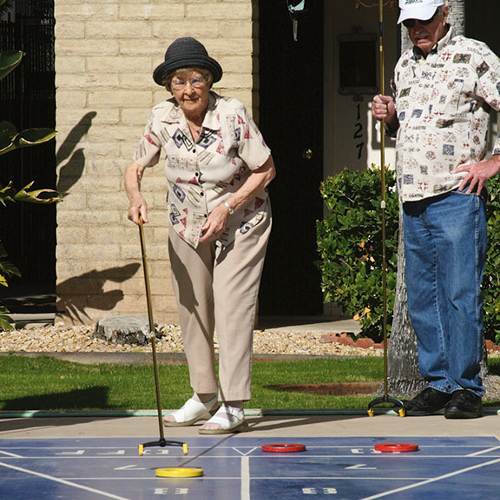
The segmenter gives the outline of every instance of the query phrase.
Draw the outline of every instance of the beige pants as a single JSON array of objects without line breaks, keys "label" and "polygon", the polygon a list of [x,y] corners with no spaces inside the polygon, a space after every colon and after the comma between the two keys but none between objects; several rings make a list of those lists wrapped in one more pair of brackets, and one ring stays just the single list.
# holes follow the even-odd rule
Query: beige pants
[{"label": "beige pants", "polygon": [[[201,244],[195,250],[182,240],[172,229],[169,233],[169,252],[172,270],[173,284],[178,304],[184,347],[188,363],[191,386],[196,393],[218,393],[221,401],[248,401],[251,396],[250,389],[252,342],[257,299],[268,239],[271,228],[271,216],[270,211],[261,222],[244,234],[237,230],[234,243],[222,251],[213,242]],[[213,340],[215,328],[219,345],[219,387],[216,378],[213,353]]]}]

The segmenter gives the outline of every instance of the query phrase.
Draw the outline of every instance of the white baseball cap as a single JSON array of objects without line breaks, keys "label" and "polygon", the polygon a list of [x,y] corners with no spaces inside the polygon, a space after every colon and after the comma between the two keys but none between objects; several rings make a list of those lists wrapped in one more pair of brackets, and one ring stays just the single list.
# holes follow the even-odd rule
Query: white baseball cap
[{"label": "white baseball cap", "polygon": [[398,24],[407,19],[416,19],[425,21],[431,18],[434,14],[437,8],[445,4],[445,0],[399,0],[399,5],[401,12],[398,20]]}]

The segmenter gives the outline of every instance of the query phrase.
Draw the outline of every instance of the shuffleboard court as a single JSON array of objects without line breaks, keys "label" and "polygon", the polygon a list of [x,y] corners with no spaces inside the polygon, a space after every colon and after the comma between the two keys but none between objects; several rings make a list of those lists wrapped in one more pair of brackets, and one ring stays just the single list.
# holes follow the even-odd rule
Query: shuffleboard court
[{"label": "shuffleboard court", "polygon": [[[267,438],[225,436],[187,438],[191,452],[185,457],[178,448],[148,448],[142,458],[137,455],[137,444],[149,438],[11,439],[0,440],[0,497],[12,500],[68,498],[77,500],[101,498],[130,499],[157,499],[166,498],[203,500],[207,499],[222,500],[278,499],[291,500],[319,498],[346,499],[372,499],[388,497],[398,499],[441,499],[447,497],[474,499],[496,498],[500,487],[500,441],[494,437],[366,437],[280,438],[280,442],[303,443],[307,450],[300,453],[264,453],[260,447],[273,441]],[[184,479],[155,478],[156,467],[203,467],[204,477]],[[375,443],[398,442],[417,442],[420,451],[413,453],[390,454],[374,451]]]}]

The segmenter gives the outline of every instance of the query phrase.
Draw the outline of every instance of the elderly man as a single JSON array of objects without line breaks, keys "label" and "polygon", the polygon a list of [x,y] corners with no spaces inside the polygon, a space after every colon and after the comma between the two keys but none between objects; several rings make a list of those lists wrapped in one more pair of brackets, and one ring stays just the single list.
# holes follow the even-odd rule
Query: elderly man
[{"label": "elderly man", "polygon": [[491,156],[486,160],[490,109],[500,110],[500,65],[498,57],[483,43],[455,34],[447,22],[448,8],[444,0],[400,0],[401,13],[399,20],[408,30],[414,48],[403,53],[395,67],[393,97],[378,95],[373,99],[372,112],[375,118],[384,122],[389,134],[396,136],[396,163],[399,195],[403,204],[403,218],[409,314],[417,336],[420,370],[429,386],[407,403],[407,415],[427,415],[443,409],[446,418],[476,418],[482,415],[481,400],[484,390],[479,373],[482,350],[482,328],[480,288],[486,252],[485,182],[500,171],[500,137],[496,140]]}]

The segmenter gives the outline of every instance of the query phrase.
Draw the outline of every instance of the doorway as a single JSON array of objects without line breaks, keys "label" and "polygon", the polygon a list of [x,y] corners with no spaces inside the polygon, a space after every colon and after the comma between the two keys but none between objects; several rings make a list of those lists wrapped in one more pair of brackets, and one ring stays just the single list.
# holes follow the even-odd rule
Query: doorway
[{"label": "doorway", "polygon": [[[9,76],[0,82],[0,119],[12,122],[18,130],[37,127],[55,128],[54,4],[53,0],[11,1],[12,6],[0,18],[0,44],[3,50],[22,50],[26,54],[21,63]],[[0,238],[7,251],[9,260],[15,264],[22,273],[22,277],[10,280],[9,288],[0,291],[11,312],[36,312],[37,304],[33,302],[6,301],[4,297],[43,296],[44,308],[53,306],[55,287],[55,247],[56,209],[54,205],[46,206],[17,203],[0,209]],[[42,145],[16,151],[0,157],[0,182],[4,185],[11,181],[16,188],[21,188],[34,181],[32,189],[48,188],[55,189],[56,181],[55,140]],[[51,297],[47,306],[47,296]]]},{"label": "doorway", "polygon": [[260,316],[309,316],[322,315],[323,307],[320,272],[317,267],[316,222],[323,215],[323,205],[319,190],[323,174],[323,0],[306,2],[308,9],[298,22],[298,40],[294,42],[292,34],[292,23],[287,10],[287,2],[283,0],[267,0],[259,2],[259,64],[260,128],[271,150],[277,169],[277,177],[269,187],[273,213],[273,226],[263,276],[260,297]]}]

